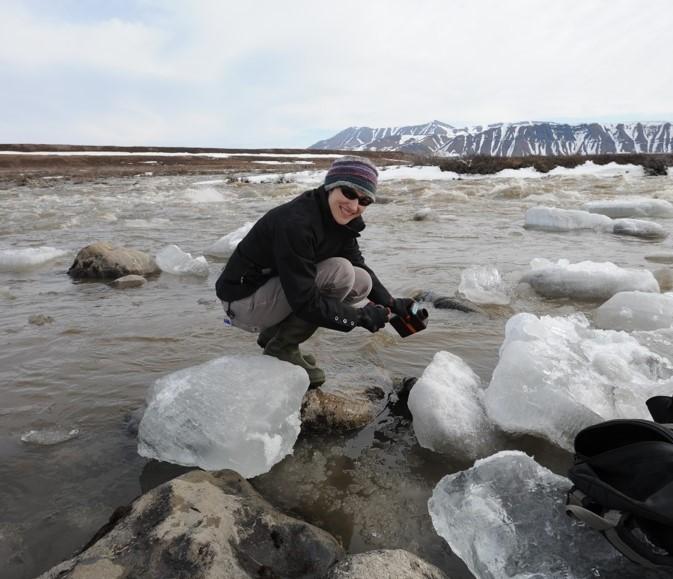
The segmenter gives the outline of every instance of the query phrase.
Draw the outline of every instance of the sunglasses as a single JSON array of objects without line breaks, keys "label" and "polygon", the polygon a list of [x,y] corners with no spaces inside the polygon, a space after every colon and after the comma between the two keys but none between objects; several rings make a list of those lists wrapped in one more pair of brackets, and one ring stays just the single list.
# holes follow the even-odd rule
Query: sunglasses
[{"label": "sunglasses", "polygon": [[354,200],[357,199],[360,206],[366,207],[373,202],[371,198],[366,196],[361,196],[354,190],[350,188],[341,186],[340,189],[343,196],[350,200]]}]

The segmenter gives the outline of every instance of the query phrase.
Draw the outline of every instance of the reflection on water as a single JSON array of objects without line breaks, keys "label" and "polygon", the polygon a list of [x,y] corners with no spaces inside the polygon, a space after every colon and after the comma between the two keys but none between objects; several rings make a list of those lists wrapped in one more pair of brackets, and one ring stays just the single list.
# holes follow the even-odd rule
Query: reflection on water
[{"label": "reflection on water", "polygon": [[[304,189],[299,184],[195,184],[199,177],[160,177],[75,184],[61,182],[50,188],[16,188],[0,196],[0,250],[45,245],[69,251],[67,256],[28,272],[0,274],[0,458],[0,560],[9,560],[2,577],[31,577],[72,554],[104,523],[114,508],[182,470],[140,459],[125,417],[142,406],[147,388],[161,375],[226,354],[259,353],[253,336],[223,327],[213,286],[223,262],[211,261],[209,280],[161,276],[139,289],[118,291],[103,283],[74,283],[65,273],[78,249],[94,241],[105,240],[154,253],[171,243],[196,256],[215,241]],[[387,201],[368,208],[362,244],[367,260],[394,294],[410,295],[419,289],[453,297],[463,269],[477,265],[495,265],[511,291],[533,258],[612,261],[622,266],[657,269],[663,266],[644,256],[673,254],[672,240],[650,242],[591,232],[549,233],[522,229],[525,209],[539,203],[573,209],[588,201],[623,195],[652,196],[673,200],[673,180],[665,177],[641,178],[626,176],[606,178],[482,179],[447,182],[383,182],[380,196]],[[407,418],[385,413],[362,432],[332,438],[303,432],[293,455],[252,483],[272,502],[336,534],[351,551],[398,546],[414,551],[459,577],[470,576],[432,530],[425,504],[439,478],[469,465],[453,463],[418,446]],[[429,304],[429,329],[403,340],[390,330],[373,335],[360,329],[348,334],[320,330],[309,345],[329,370],[345,364],[367,374],[373,364],[399,376],[418,376],[439,349],[457,353],[488,385],[508,317],[521,311],[558,315],[579,311],[590,313],[595,304],[542,300],[526,292],[515,292],[510,307],[482,307],[477,314],[439,309]],[[515,443],[557,472],[564,472],[569,457],[533,439]],[[21,436],[33,430],[68,432],[76,429],[80,434],[71,440],[49,446],[21,443]],[[54,322],[40,326],[28,323],[31,315],[50,315]],[[429,221],[413,221],[413,214],[423,207],[433,210]]]}]

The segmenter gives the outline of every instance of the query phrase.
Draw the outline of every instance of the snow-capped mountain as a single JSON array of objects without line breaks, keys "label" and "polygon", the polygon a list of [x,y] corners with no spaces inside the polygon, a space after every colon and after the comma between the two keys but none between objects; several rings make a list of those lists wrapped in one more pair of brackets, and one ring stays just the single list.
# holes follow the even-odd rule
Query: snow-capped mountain
[{"label": "snow-capped mountain", "polygon": [[474,126],[460,129],[439,121],[421,125],[387,128],[351,127],[340,132],[331,138],[314,143],[310,149],[402,151],[411,153],[450,156],[490,155],[496,156],[559,155],[589,155],[623,153],[673,153],[673,126],[671,122],[648,122],[605,124],[594,123],[574,125],[545,122],[502,123],[485,126]]}]

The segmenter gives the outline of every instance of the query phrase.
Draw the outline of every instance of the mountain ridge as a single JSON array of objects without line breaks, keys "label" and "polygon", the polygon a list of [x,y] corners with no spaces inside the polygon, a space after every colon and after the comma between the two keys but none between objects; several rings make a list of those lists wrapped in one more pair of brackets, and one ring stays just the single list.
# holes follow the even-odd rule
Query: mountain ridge
[{"label": "mountain ridge", "polygon": [[522,121],[514,123],[497,123],[458,128],[437,119],[424,124],[395,127],[348,127],[332,137],[317,142],[308,148],[318,150],[395,151],[444,157],[458,157],[478,155],[512,157],[539,155],[593,155],[631,153],[673,153],[673,124],[669,121],[657,121],[622,123],[588,123],[572,124],[541,121]]}]

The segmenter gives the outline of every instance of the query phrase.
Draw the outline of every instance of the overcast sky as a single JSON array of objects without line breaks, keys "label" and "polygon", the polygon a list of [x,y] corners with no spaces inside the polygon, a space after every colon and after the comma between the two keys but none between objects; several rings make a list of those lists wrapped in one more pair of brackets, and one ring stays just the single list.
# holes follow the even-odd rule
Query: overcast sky
[{"label": "overcast sky", "polygon": [[0,142],[237,147],[306,147],[349,126],[396,126],[440,120],[456,126],[535,120],[570,122],[595,121],[673,120],[673,0],[338,0],[330,3],[317,0],[0,0]]}]

